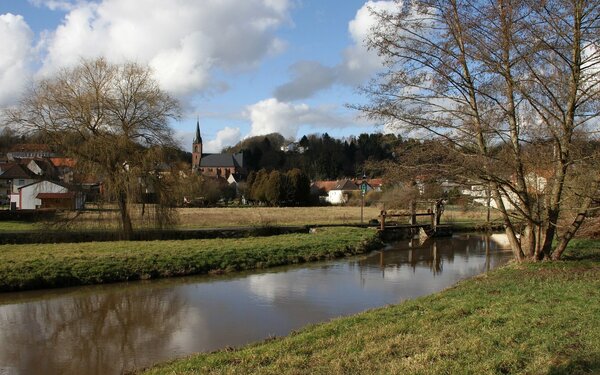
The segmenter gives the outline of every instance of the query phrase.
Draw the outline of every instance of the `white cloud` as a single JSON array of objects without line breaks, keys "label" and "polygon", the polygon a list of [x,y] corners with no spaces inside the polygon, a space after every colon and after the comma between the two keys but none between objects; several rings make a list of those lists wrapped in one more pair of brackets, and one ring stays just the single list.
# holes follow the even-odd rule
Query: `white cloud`
[{"label": "white cloud", "polygon": [[281,134],[287,138],[292,138],[296,137],[300,126],[307,126],[315,128],[342,128],[348,126],[356,125],[359,121],[355,118],[349,118],[342,114],[336,113],[333,108],[325,107],[321,107],[313,108],[303,103],[299,104],[295,104],[287,102],[282,102],[275,98],[269,98],[248,106],[245,115],[251,122],[251,130],[249,136],[263,135],[276,132]]},{"label": "white cloud", "polygon": [[30,69],[29,65],[31,61],[32,55],[31,45],[32,45],[33,34],[31,30],[24,20],[22,16],[7,13],[0,15],[0,51],[3,51],[0,55],[0,107],[13,104],[15,103],[26,84],[30,75]]},{"label": "white cloud", "polygon": [[262,135],[277,132],[287,138],[296,136],[300,123],[300,118],[308,113],[309,107],[305,104],[294,105],[289,103],[281,102],[274,98],[270,98],[259,102],[248,107],[248,114],[252,123],[250,136]]},{"label": "white cloud", "polygon": [[[71,5],[62,24],[45,38],[43,44],[47,49],[41,74],[48,74],[63,66],[77,63],[81,57],[91,58],[103,55],[113,61],[133,60],[151,65],[164,88],[177,95],[185,95],[194,91],[210,89],[214,83],[210,78],[214,69],[240,70],[255,67],[264,57],[281,51],[285,44],[274,35],[273,30],[289,21],[290,0],[169,0],[102,0],[98,2],[79,2]],[[33,0],[50,6],[55,3],[70,3],[53,1]]]},{"label": "white cloud", "polygon": [[74,5],[75,5],[76,1],[61,0],[29,0],[29,2],[35,6],[40,7],[46,7],[51,10],[58,10],[67,11],[73,9]]},{"label": "white cloud", "polygon": [[382,60],[375,51],[369,51],[365,44],[369,34],[377,22],[377,18],[372,14],[372,10],[378,12],[393,12],[398,9],[401,5],[393,1],[368,1],[358,10],[354,19],[349,24],[348,29],[351,37],[354,43],[344,51],[344,59],[340,67],[340,76],[343,83],[354,85],[362,83],[376,72],[382,68]]},{"label": "white cloud", "polygon": [[238,143],[241,139],[241,132],[239,128],[235,128],[225,127],[225,128],[217,132],[216,139],[203,143],[203,152],[212,153],[219,153],[223,148],[228,146],[232,146]]},{"label": "white cloud", "polygon": [[387,11],[392,12],[402,5],[392,1],[367,1],[357,12],[354,19],[349,22],[348,31],[353,43],[343,51],[341,63],[333,67],[328,67],[318,62],[310,61],[302,61],[291,66],[292,81],[278,87],[275,91],[275,96],[281,100],[294,100],[307,98],[322,90],[326,89],[337,83],[350,86],[356,86],[363,83],[377,72],[383,68],[383,62],[376,52],[368,50],[365,43],[371,30],[376,24],[377,20],[371,11]]}]

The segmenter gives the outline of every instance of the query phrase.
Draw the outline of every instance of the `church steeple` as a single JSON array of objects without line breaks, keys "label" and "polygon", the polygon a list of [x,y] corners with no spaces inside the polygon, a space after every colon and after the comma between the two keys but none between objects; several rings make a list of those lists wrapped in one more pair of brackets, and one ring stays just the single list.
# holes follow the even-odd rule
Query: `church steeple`
[{"label": "church steeple", "polygon": [[195,137],[193,141],[192,150],[192,172],[200,172],[200,167],[202,155],[202,141],[199,124],[199,119],[197,119],[197,123]]},{"label": "church steeple", "polygon": [[193,141],[194,144],[200,144],[202,143],[202,139],[200,134],[199,119],[197,119],[197,125],[196,130],[195,137]]}]

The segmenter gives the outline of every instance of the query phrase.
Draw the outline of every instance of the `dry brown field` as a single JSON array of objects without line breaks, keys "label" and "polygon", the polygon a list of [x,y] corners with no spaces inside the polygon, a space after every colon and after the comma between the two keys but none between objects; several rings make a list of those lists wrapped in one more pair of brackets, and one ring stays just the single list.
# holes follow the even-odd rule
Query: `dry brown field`
[{"label": "dry brown field", "polygon": [[[241,226],[311,225],[326,224],[360,224],[360,207],[342,207],[328,206],[326,207],[256,207],[234,208],[186,208],[178,209],[179,225],[186,228],[202,227]],[[364,207],[364,222],[378,217],[380,211],[377,207]]]},{"label": "dry brown field", "polygon": [[[222,207],[200,208],[177,208],[175,214],[176,219],[175,226],[184,229],[230,227],[290,226],[307,225],[340,224],[360,224],[360,207],[349,207],[327,206],[325,207]],[[115,210],[98,210],[96,211],[86,211],[75,216],[71,214],[66,215],[64,223],[68,223],[71,228],[101,229],[116,228],[119,224],[119,213]],[[133,219],[135,228],[152,227],[152,211],[150,207],[142,217],[141,210],[136,210]],[[380,210],[375,207],[364,207],[364,222],[378,217]]]},{"label": "dry brown field", "polygon": [[[304,225],[351,224],[360,224],[360,207],[340,206],[324,206],[322,207],[224,207],[202,208],[176,208],[175,213],[176,221],[174,226],[183,229],[229,227],[292,226]],[[119,227],[119,213],[115,210],[109,210],[105,209],[89,210],[78,213],[64,213],[61,220],[57,223],[38,224],[24,223],[18,227],[8,222],[5,229],[0,222],[0,230],[73,229],[115,229]],[[465,209],[457,206],[447,207],[442,219],[442,224],[467,225],[486,222],[486,210],[482,207]],[[143,217],[139,208],[133,218],[135,228],[153,228],[152,207],[147,207]],[[378,206],[364,207],[364,222],[378,218],[381,208]],[[397,218],[398,222],[407,223],[409,218]],[[492,210],[492,220],[498,220],[498,215]],[[425,222],[430,220],[426,217],[420,217],[418,222]],[[388,210],[388,213],[407,213],[404,211],[396,211]]]}]

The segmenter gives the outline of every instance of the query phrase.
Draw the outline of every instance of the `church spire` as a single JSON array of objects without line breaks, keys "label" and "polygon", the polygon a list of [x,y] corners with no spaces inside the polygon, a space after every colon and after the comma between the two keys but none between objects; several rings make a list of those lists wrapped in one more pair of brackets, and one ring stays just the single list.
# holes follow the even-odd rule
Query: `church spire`
[{"label": "church spire", "polygon": [[202,139],[200,134],[199,119],[198,117],[197,121],[197,125],[196,130],[195,137],[193,141],[194,144],[200,144],[202,143]]},{"label": "church spire", "polygon": [[196,173],[200,171],[200,167],[202,156],[202,139],[200,134],[199,117],[197,120],[195,137],[193,141],[192,150],[192,171]]}]

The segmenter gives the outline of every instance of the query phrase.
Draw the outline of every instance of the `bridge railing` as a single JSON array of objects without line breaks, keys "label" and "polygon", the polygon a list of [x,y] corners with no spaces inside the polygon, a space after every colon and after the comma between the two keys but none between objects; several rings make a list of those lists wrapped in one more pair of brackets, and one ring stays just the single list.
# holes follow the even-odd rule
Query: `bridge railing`
[{"label": "bridge railing", "polygon": [[403,214],[389,214],[384,210],[382,210],[379,215],[380,221],[380,229],[383,231],[386,227],[386,218],[409,217],[409,225],[417,225],[417,217],[422,216],[430,216],[430,224],[432,228],[434,227],[436,222],[435,218],[435,214],[433,212],[419,213],[413,212],[415,213]]}]

